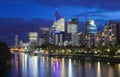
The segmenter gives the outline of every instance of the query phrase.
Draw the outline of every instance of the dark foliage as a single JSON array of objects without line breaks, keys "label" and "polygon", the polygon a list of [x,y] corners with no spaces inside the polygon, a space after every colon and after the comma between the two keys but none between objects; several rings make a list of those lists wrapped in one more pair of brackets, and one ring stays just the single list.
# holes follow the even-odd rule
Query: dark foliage
[{"label": "dark foliage", "polygon": [[1,41],[0,42],[0,76],[4,76],[10,66],[10,64],[11,54],[7,44],[5,42]]}]

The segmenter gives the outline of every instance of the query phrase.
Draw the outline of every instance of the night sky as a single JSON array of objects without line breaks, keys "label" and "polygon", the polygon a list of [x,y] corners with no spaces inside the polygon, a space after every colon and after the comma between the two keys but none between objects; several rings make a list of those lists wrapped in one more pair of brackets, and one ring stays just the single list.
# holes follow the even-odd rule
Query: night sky
[{"label": "night sky", "polygon": [[15,34],[19,35],[19,40],[24,40],[22,41],[27,42],[28,40],[28,32],[33,31],[39,32],[40,27],[51,27],[53,23],[55,10],[58,8],[59,9],[59,13],[64,17],[66,22],[71,18],[76,17],[74,16],[79,16],[79,25],[80,31],[84,31],[84,27],[86,18],[87,15],[87,18],[91,18],[95,20],[95,24],[97,25],[98,29],[98,30],[102,30],[103,27],[106,21],[112,20],[119,21],[120,19],[120,1],[118,0],[0,0],[0,39],[8,43],[8,45],[14,45],[14,36]]}]

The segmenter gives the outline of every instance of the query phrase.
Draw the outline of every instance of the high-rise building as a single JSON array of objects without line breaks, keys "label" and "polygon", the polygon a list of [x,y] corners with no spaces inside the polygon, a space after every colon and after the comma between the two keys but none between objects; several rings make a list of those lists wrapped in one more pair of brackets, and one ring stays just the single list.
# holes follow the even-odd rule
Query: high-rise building
[{"label": "high-rise building", "polygon": [[104,32],[99,32],[101,31],[97,32],[95,40],[96,40],[95,46],[103,46],[104,44]]},{"label": "high-rise building", "polygon": [[65,33],[65,41],[70,42],[71,40],[71,33]]},{"label": "high-rise building", "polygon": [[40,28],[40,34],[39,43],[40,45],[48,43],[53,44],[54,44],[54,36],[55,32],[54,34],[55,29],[54,28],[42,27],[44,28]]},{"label": "high-rise building", "polygon": [[67,33],[77,33],[78,31],[78,19],[74,19],[76,18],[72,19],[67,23]]},{"label": "high-rise building", "polygon": [[88,19],[86,23],[87,30],[87,34],[86,37],[87,35],[86,45],[89,47],[97,45],[96,42],[96,40],[97,28],[94,22],[94,20],[90,19]]},{"label": "high-rise building", "polygon": [[96,41],[96,35],[92,33],[88,33],[90,34],[86,34],[86,43],[87,47],[91,48],[89,47],[94,46],[95,46],[97,42]]},{"label": "high-rise building", "polygon": [[88,19],[86,23],[87,27],[87,34],[91,33],[96,34],[97,32],[97,28],[94,22],[94,20],[90,19]]},{"label": "high-rise building", "polygon": [[53,28],[54,26],[55,30],[62,31],[64,32],[65,30],[65,22],[64,17],[60,16],[59,11],[58,13],[58,8],[55,13],[55,19],[53,24]]},{"label": "high-rise building", "polygon": [[65,33],[65,37],[64,46],[71,45],[71,44],[72,36],[71,38],[72,33]]},{"label": "high-rise building", "polygon": [[120,44],[120,24],[113,21],[109,21],[106,25],[105,23],[104,30],[104,44],[107,45],[111,45]]},{"label": "high-rise building", "polygon": [[116,36],[117,44],[120,44],[120,23],[117,23],[119,24],[115,24],[117,25],[116,32]]},{"label": "high-rise building", "polygon": [[15,45],[13,46],[18,47],[19,43],[18,45],[18,35],[15,35]]},{"label": "high-rise building", "polygon": [[31,46],[38,46],[38,33],[36,32],[30,32],[29,35],[29,42]]},{"label": "high-rise building", "polygon": [[81,33],[72,33],[71,38],[71,45],[74,46],[84,46],[85,44],[85,40],[84,33],[80,32]]},{"label": "high-rise building", "polygon": [[60,46],[64,45],[65,37],[65,32],[57,31],[55,31],[55,45],[59,45]]}]

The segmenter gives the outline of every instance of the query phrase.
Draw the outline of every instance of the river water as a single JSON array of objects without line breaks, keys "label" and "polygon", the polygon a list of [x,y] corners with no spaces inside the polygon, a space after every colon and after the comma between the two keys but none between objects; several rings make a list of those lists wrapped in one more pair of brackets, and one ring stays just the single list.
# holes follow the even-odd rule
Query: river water
[{"label": "river water", "polygon": [[78,60],[67,58],[53,58],[41,56],[34,56],[34,55],[32,56],[27,54],[21,53],[14,53],[14,55],[11,61],[11,67],[7,73],[7,77],[120,77],[120,64],[118,63],[103,62],[88,60]]}]

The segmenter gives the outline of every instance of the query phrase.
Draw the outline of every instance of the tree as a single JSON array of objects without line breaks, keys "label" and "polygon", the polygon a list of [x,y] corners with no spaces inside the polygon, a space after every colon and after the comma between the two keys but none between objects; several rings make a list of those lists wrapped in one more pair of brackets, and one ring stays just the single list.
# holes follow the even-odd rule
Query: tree
[{"label": "tree", "polygon": [[0,42],[0,66],[5,65],[9,60],[10,62],[11,56],[11,54],[7,44],[5,42],[1,41]]},{"label": "tree", "polygon": [[1,41],[0,42],[0,76],[5,77],[6,75],[6,71],[7,73],[9,66],[10,68],[10,64],[11,54],[7,44],[5,42]]}]

